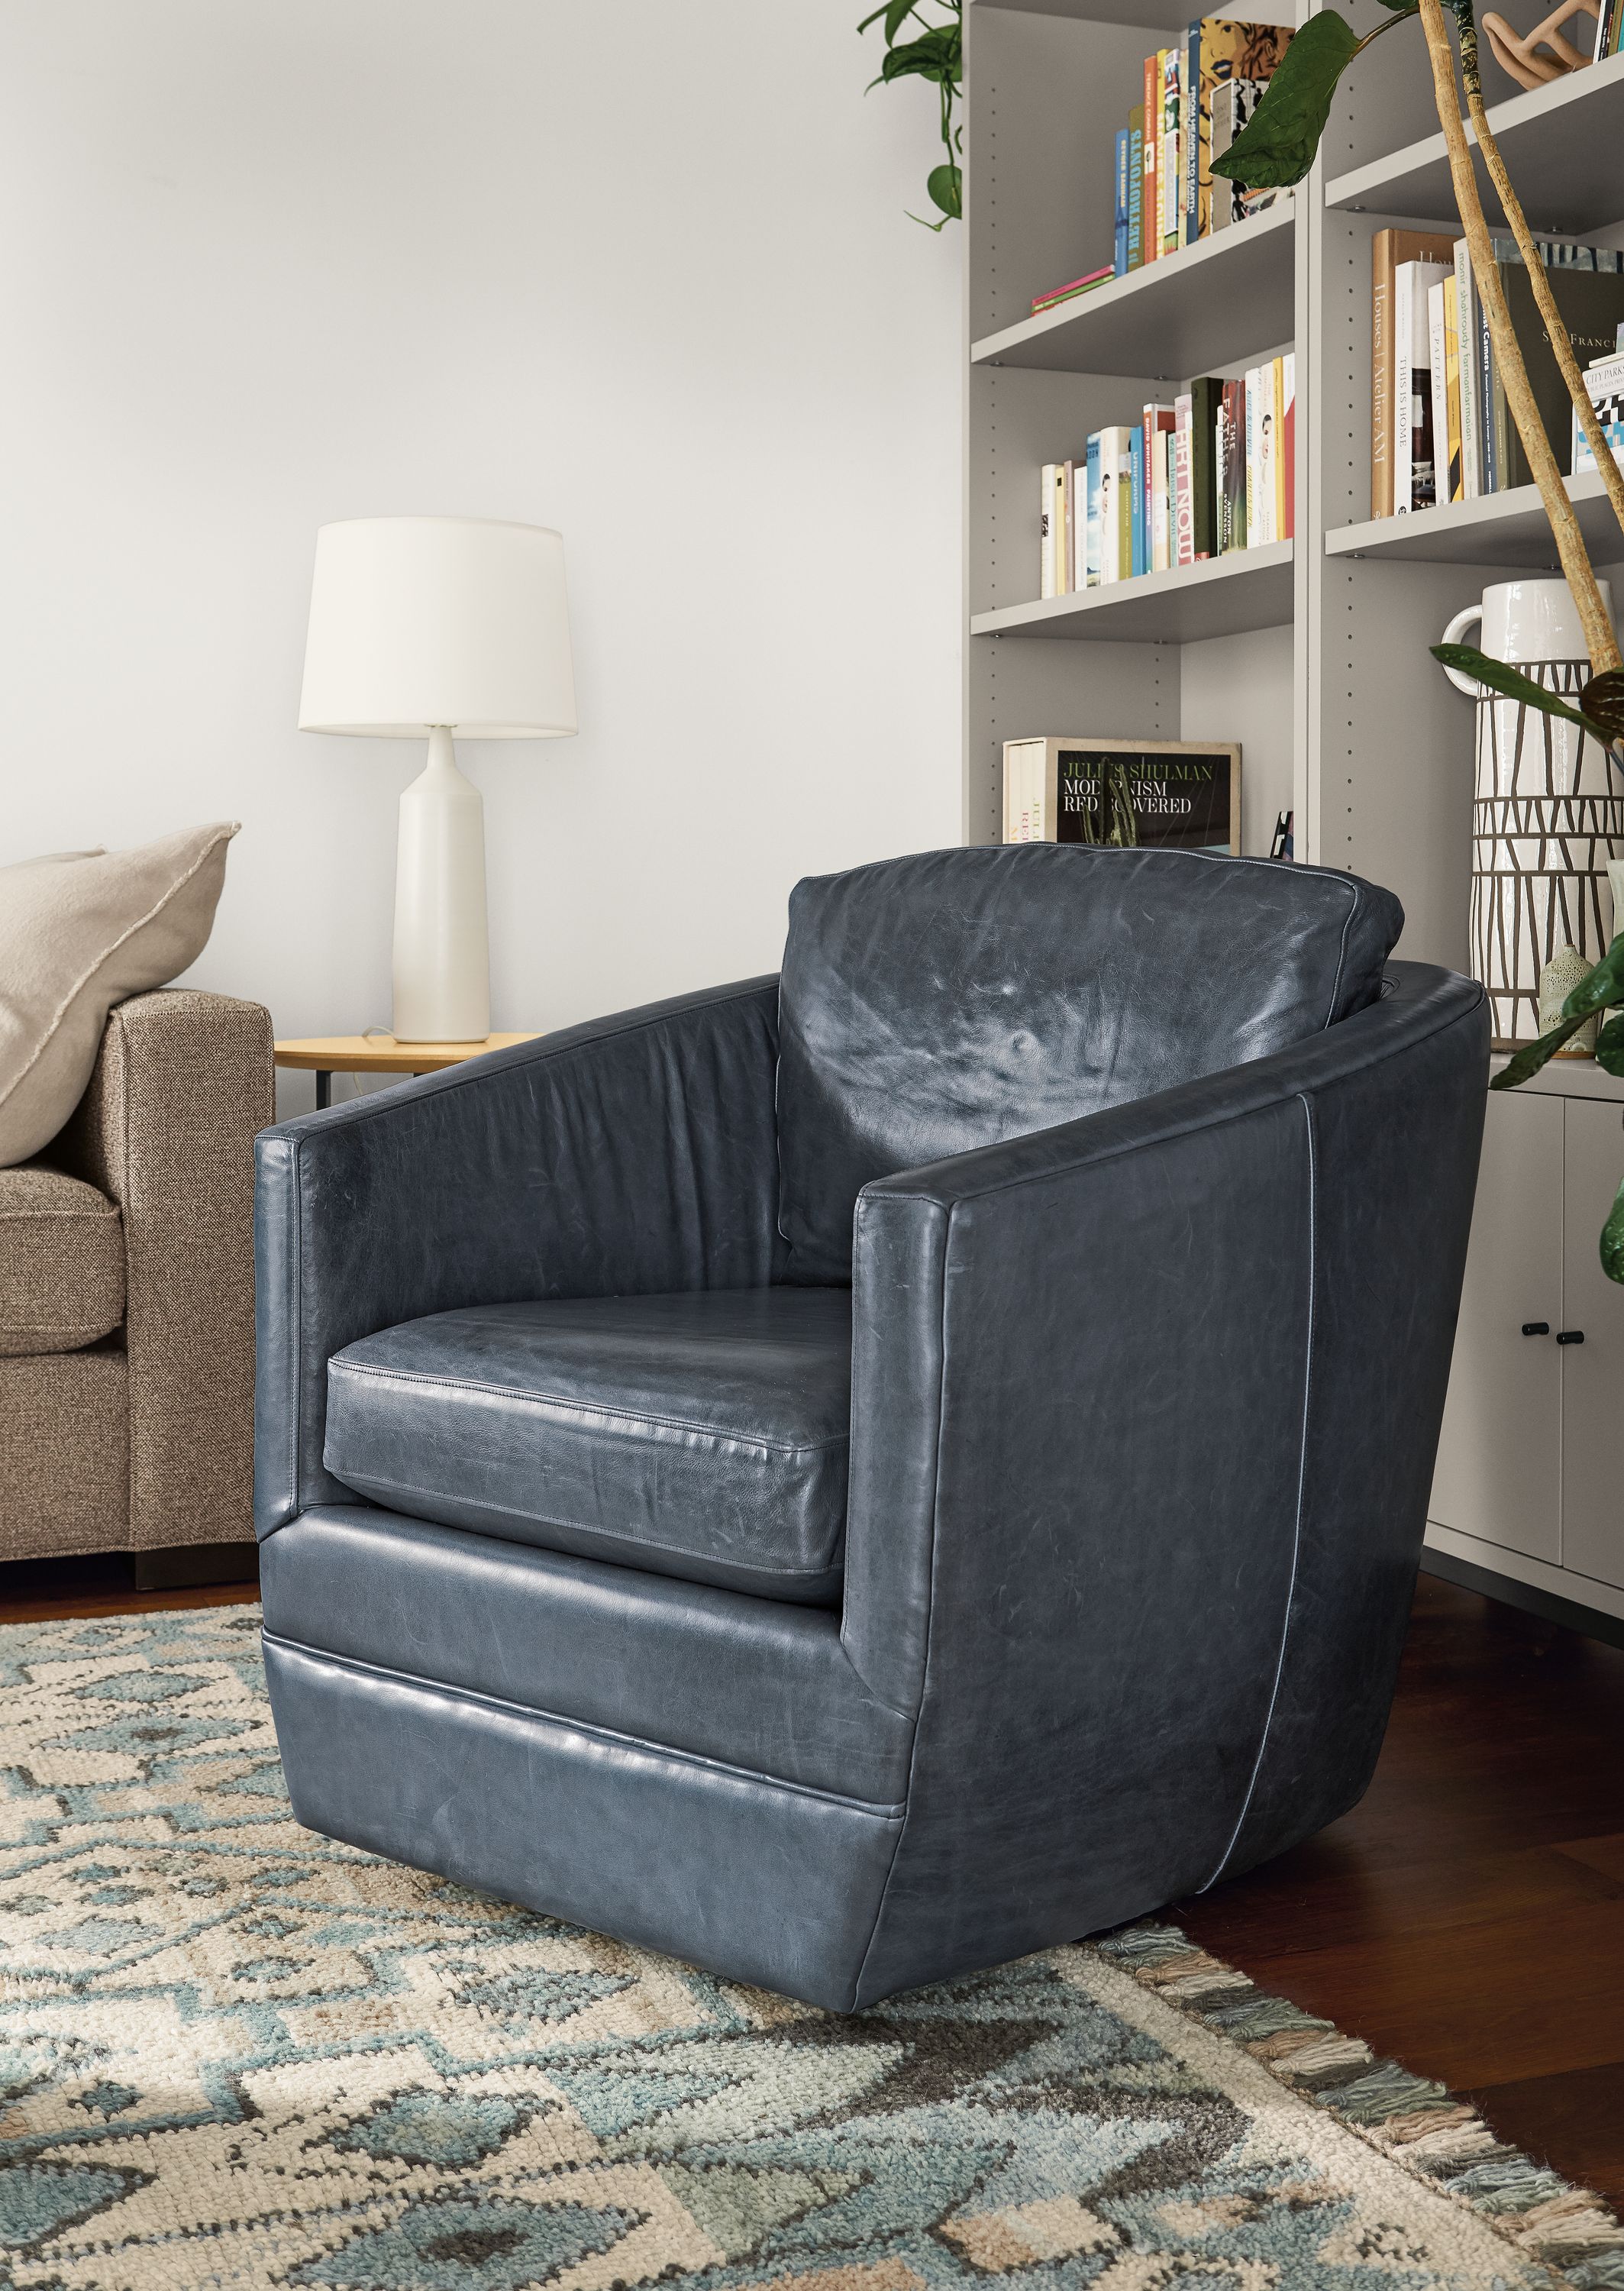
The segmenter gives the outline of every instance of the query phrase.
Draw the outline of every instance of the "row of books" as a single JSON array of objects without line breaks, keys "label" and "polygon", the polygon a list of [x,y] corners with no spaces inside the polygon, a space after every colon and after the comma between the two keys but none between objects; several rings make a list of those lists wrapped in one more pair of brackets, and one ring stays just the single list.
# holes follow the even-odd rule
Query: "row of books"
[{"label": "row of books", "polygon": [[1593,45],[1592,61],[1601,61],[1619,53],[1624,44],[1624,8],[1618,0],[1602,0]]},{"label": "row of books", "polygon": [[1114,139],[1113,260],[1033,299],[1034,316],[1196,241],[1273,200],[1274,192],[1242,193],[1211,173],[1211,158],[1227,150],[1258,103],[1293,35],[1287,27],[1208,17],[1193,22],[1178,42],[1144,60],[1143,97]]},{"label": "row of books", "polygon": [[[1532,471],[1508,406],[1465,239],[1386,229],[1372,241],[1371,515],[1380,518],[1501,492],[1532,483]],[[1550,239],[1538,241],[1553,297],[1582,367],[1614,359],[1624,323],[1624,252]],[[1572,402],[1534,301],[1532,282],[1510,237],[1494,237],[1491,247],[1542,423],[1561,467],[1594,466],[1573,459],[1574,417]]]},{"label": "row of books", "polygon": [[1041,471],[1040,594],[1048,599],[1195,563],[1229,551],[1292,537],[1294,530],[1295,357],[1288,352],[1234,380],[1199,377],[1170,404],[1146,404],[1140,423],[1105,428],[1089,438],[1081,458],[1044,465]]}]

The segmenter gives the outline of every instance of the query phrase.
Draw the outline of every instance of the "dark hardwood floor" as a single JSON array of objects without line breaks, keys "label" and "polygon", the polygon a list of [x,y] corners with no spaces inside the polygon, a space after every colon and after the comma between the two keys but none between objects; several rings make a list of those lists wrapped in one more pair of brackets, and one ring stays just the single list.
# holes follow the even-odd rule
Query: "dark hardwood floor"
[{"label": "dark hardwood floor", "polygon": [[1325,1833],[1276,1861],[1175,1909],[1190,1935],[1256,1980],[1472,2100],[1502,2137],[1624,2208],[1624,1652],[1426,1575],[1419,1585],[1396,1701],[1376,1777],[1362,1805]]},{"label": "dark hardwood floor", "polygon": [[[1418,1591],[1395,1707],[1376,1778],[1363,1804],[1326,1833],[1277,1861],[1175,1909],[1191,1936],[1259,1982],[1473,2100],[1503,2137],[1624,2208],[1624,1652],[1425,1575]],[[0,1622],[231,1603],[256,1596],[251,1583],[138,1593],[120,1561],[75,1561],[56,1568],[0,1568]]]}]

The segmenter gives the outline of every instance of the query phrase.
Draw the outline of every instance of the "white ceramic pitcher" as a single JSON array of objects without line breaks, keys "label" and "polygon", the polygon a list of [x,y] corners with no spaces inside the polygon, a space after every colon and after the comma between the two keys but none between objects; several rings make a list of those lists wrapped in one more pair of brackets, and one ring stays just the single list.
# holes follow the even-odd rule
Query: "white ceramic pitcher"
[{"label": "white ceramic pitcher", "polygon": [[[1524,1041],[1537,1037],[1540,973],[1564,945],[1575,948],[1588,966],[1610,943],[1613,913],[1607,861],[1624,855],[1624,784],[1601,746],[1578,727],[1491,693],[1459,671],[1445,670],[1456,687],[1477,703],[1471,918],[1472,968],[1491,994],[1494,1035],[1500,1042]],[[1543,577],[1496,583],[1447,625],[1443,641],[1459,644],[1475,622],[1481,624],[1480,647],[1489,656],[1508,663],[1572,703],[1591,674],[1580,618],[1565,581]],[[1609,583],[1599,583],[1609,617],[1612,610]]]}]

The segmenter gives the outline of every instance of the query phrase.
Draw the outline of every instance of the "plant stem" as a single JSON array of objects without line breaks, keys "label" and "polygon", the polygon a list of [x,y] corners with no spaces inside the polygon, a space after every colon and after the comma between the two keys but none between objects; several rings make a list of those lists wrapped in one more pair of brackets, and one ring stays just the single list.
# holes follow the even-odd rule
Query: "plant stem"
[{"label": "plant stem", "polygon": [[[1624,527],[1624,476],[1609,446],[1575,356],[1570,334],[1559,313],[1544,264],[1488,121],[1478,67],[1475,29],[1462,43],[1462,71],[1468,112],[1494,188],[1528,271],[1536,305],[1584,434],[1593,454],[1615,517]],[[1619,665],[1616,649],[1609,665]]]},{"label": "plant stem", "polygon": [[1507,399],[1549,521],[1564,573],[1581,620],[1593,672],[1596,675],[1622,664],[1616,634],[1602,601],[1594,569],[1535,400],[1510,316],[1498,265],[1495,261],[1461,117],[1454,67],[1442,0],[1419,0],[1433,76],[1436,108],[1445,139],[1456,199]]}]

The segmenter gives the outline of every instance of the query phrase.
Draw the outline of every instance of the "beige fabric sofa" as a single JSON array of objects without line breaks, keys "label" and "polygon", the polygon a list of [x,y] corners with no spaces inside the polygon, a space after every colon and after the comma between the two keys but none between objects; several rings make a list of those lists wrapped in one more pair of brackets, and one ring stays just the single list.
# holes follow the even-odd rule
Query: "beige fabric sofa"
[{"label": "beige fabric sofa", "polygon": [[181,988],[136,995],[112,1009],[90,1087],[66,1128],[37,1160],[0,1171],[0,1560],[124,1550],[136,1554],[138,1580],[186,1581],[252,1569],[221,1547],[250,1543],[253,1357],[253,1137],[275,1114],[269,1015],[260,1005]]}]

